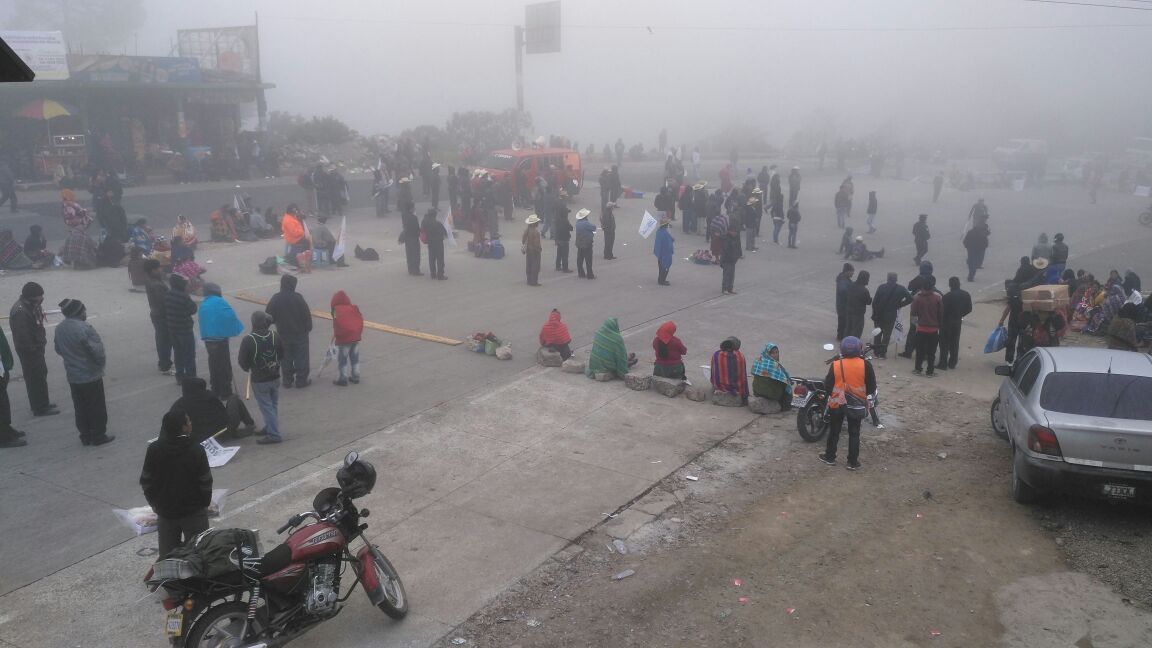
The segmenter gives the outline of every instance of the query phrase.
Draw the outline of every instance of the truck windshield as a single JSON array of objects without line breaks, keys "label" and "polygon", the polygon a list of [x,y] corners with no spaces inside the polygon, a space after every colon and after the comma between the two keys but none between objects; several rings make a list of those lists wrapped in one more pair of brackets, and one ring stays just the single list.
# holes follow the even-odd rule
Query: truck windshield
[{"label": "truck windshield", "polygon": [[508,171],[514,169],[514,158],[510,155],[493,153],[486,157],[482,166],[489,169]]}]

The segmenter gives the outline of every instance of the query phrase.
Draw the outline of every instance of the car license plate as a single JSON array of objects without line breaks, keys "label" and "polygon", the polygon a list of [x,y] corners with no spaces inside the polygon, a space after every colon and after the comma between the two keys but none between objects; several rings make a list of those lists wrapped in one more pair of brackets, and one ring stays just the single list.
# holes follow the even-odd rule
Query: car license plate
[{"label": "car license plate", "polygon": [[1114,484],[1103,484],[1103,494],[1109,497],[1119,499],[1132,499],[1135,495],[1135,487],[1131,486]]},{"label": "car license plate", "polygon": [[182,634],[183,611],[180,607],[169,611],[167,615],[165,631],[168,636],[177,637]]}]

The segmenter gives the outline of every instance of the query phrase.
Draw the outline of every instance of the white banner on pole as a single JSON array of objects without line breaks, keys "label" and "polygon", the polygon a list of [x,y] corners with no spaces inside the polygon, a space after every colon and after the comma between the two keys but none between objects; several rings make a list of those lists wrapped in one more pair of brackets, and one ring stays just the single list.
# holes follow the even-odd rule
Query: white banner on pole
[{"label": "white banner on pole", "polygon": [[210,438],[200,443],[204,448],[208,458],[209,466],[213,468],[217,468],[226,465],[240,449],[238,446],[232,447],[222,447],[214,438]]},{"label": "white banner on pole", "polygon": [[345,255],[347,235],[346,216],[342,216],[340,231],[336,243],[332,251],[332,261],[337,262],[341,257]]},{"label": "white banner on pole", "polygon": [[658,225],[657,219],[647,211],[645,212],[639,228],[639,234],[646,239],[655,231]]}]

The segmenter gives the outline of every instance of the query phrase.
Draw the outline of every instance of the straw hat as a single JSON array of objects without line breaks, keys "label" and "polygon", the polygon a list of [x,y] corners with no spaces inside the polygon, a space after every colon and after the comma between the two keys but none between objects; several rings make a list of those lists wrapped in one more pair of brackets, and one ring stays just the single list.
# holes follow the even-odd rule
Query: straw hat
[{"label": "straw hat", "polygon": [[1048,259],[1042,258],[1037,258],[1033,260],[1032,264],[1035,269],[1042,270],[1046,269],[1049,265]]},{"label": "straw hat", "polygon": [[433,169],[437,169],[441,167],[441,164],[437,162],[434,162],[431,167]]},{"label": "straw hat", "polygon": [[591,214],[590,210],[586,208],[581,208],[576,214],[576,219],[581,220],[585,219]]},{"label": "straw hat", "polygon": [[861,236],[856,236],[855,239],[857,241],[863,241],[863,237]]},{"label": "straw hat", "polygon": [[535,214],[531,214],[526,218],[525,223],[529,225],[535,224],[540,222],[540,218]]},{"label": "straw hat", "polygon": [[411,178],[410,176],[406,176],[401,178],[397,181],[400,183],[409,183],[411,182]]},{"label": "straw hat", "polygon": [[758,187],[757,187],[753,189],[752,194],[755,195],[762,195],[762,191],[763,190]]},{"label": "straw hat", "polygon": [[699,190],[704,188],[708,185],[706,181],[701,181],[692,186],[694,190]]}]

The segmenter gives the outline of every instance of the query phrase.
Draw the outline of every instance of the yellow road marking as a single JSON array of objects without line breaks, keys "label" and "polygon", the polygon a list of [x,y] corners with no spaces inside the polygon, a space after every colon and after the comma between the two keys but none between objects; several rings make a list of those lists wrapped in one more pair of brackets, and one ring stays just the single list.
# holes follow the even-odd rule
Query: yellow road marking
[{"label": "yellow road marking", "polygon": [[[462,341],[426,333],[373,322],[364,321],[365,328],[447,345],[455,346],[462,344]],[[237,293],[234,298],[244,301],[261,305],[267,305],[268,301],[245,293]],[[323,319],[331,320],[333,316],[328,312],[316,310],[310,310],[312,316]]]}]

